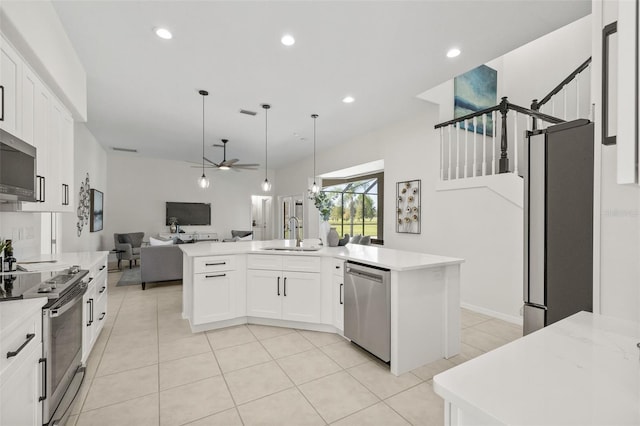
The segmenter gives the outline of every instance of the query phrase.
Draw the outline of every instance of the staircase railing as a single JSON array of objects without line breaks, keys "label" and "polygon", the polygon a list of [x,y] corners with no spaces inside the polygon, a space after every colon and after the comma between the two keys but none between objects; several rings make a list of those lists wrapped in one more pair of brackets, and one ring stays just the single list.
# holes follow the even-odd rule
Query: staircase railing
[{"label": "staircase railing", "polygon": [[[564,120],[510,103],[507,97],[503,97],[500,104],[492,107],[445,122],[436,125],[435,128],[440,130],[440,180],[448,180],[490,175],[510,172],[508,133],[509,129],[513,127],[513,138],[516,143],[512,144],[514,163],[513,172],[518,174],[518,139],[521,135],[518,128],[531,130],[532,117],[543,123],[556,124],[564,122]],[[500,130],[496,124],[500,118]],[[508,113],[513,110],[513,114]]]},{"label": "staircase railing", "polygon": [[[586,118],[581,113],[580,84],[581,78],[586,72],[590,71],[592,60],[591,56],[544,97],[539,101],[535,98],[531,104],[531,110],[539,111],[553,99],[551,106],[551,115],[557,116],[555,109],[555,95],[562,94],[562,110],[561,119],[568,120],[568,112],[569,102],[567,98],[571,83],[575,83],[575,114],[574,118]],[[537,124],[535,117],[533,120],[533,128],[537,129]],[[586,116],[590,115],[588,109]],[[586,83],[589,84],[590,80],[589,78]]]},{"label": "staircase railing", "polygon": [[[592,59],[588,58],[558,85],[539,101],[535,98],[528,109],[509,102],[505,96],[498,105],[435,125],[440,132],[440,180],[450,180],[512,172],[519,175],[519,166],[523,160],[519,147],[524,146],[525,132],[518,129],[533,130],[564,122],[570,118],[584,118],[589,115],[589,96],[580,97],[580,82],[586,71],[590,71]],[[568,99],[570,90],[575,96],[575,105],[570,105]],[[555,107],[562,108],[562,118],[558,118]],[[509,134],[512,128],[513,141],[509,141]],[[559,93],[563,101],[556,101]],[[583,109],[581,103],[587,103]],[[500,120],[500,126],[495,124]]]}]

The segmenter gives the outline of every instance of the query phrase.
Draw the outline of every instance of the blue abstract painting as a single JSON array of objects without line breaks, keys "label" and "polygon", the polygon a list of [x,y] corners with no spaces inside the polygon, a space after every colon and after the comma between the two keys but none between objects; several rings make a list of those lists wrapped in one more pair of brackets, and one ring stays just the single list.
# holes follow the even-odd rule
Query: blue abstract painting
[{"label": "blue abstract painting", "polygon": [[[485,65],[482,65],[478,67],[454,78],[454,118],[460,117],[497,105],[497,71]],[[488,116],[486,120],[486,130],[483,128],[482,117],[477,118],[476,128],[474,128],[473,121],[468,121],[466,127],[468,130],[489,135],[493,135],[493,120]],[[459,128],[465,128],[464,123]]]}]

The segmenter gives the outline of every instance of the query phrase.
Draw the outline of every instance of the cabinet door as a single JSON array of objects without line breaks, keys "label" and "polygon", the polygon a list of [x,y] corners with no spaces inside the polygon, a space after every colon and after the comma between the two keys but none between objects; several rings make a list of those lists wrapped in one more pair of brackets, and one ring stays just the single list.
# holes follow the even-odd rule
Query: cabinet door
[{"label": "cabinet door", "polygon": [[38,343],[30,352],[18,354],[23,358],[3,374],[0,383],[0,425],[42,425],[42,407],[39,398],[42,394],[41,375],[42,368],[39,360],[42,355],[42,344]]},{"label": "cabinet door", "polygon": [[335,275],[332,277],[333,297],[333,309],[334,307],[333,316],[333,322],[335,327],[340,330],[344,330],[344,280],[342,276]]},{"label": "cabinet door", "polygon": [[74,145],[74,125],[72,116],[64,109],[60,117],[60,148],[61,174],[60,178],[61,202],[61,207],[60,211],[65,212],[73,212],[74,210]]},{"label": "cabinet door", "polygon": [[258,270],[247,270],[247,316],[281,319],[282,303],[281,296],[283,293],[283,281],[280,271]]},{"label": "cabinet door", "polygon": [[227,271],[223,272],[215,272],[200,274],[195,274],[194,279],[193,310],[194,324],[202,324],[221,320],[230,319],[235,317],[235,296],[234,281],[235,271]]},{"label": "cabinet door", "polygon": [[287,320],[299,321],[316,323],[320,322],[321,306],[321,282],[319,273],[287,272],[283,273],[282,310],[282,319]]},{"label": "cabinet door", "polygon": [[73,168],[73,156],[63,160],[61,147],[62,141],[62,126],[64,109],[57,99],[52,98],[50,111],[49,130],[50,141],[49,150],[49,160],[50,172],[47,178],[46,187],[47,202],[51,211],[61,211],[63,198],[62,195],[62,185],[61,181],[63,168]]},{"label": "cabinet door", "polygon": [[21,58],[8,42],[4,38],[0,36],[0,87],[0,105],[0,128],[18,137],[22,136],[20,121],[20,114],[21,78],[23,62]]},{"label": "cabinet door", "polygon": [[95,338],[95,331],[96,327],[94,326],[96,318],[96,287],[95,282],[91,282],[86,293],[83,297],[83,323],[82,356],[82,362],[86,361],[92,348]]}]

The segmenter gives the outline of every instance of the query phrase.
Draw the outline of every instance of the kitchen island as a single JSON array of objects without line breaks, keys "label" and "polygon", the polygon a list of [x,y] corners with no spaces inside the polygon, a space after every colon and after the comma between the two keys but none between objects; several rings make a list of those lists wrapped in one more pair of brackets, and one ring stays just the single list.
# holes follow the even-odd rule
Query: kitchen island
[{"label": "kitchen island", "polygon": [[637,346],[640,341],[640,323],[632,322],[585,312],[581,312],[467,362],[434,377],[434,390],[445,399],[445,425],[491,424],[499,425],[640,425],[640,350]]},{"label": "kitchen island", "polygon": [[391,336],[391,373],[398,375],[441,358],[449,358],[459,353],[460,341],[460,266],[462,259],[371,246],[349,245],[342,247],[291,247],[287,240],[226,243],[204,243],[180,245],[183,255],[183,317],[189,320],[194,332],[248,323],[290,327],[343,334],[343,268],[345,260],[390,270]]}]

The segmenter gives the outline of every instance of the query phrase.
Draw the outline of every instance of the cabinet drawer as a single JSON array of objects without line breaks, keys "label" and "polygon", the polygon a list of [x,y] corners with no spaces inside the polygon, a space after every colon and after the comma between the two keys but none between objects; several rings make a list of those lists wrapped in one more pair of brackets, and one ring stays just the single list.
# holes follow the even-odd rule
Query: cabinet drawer
[{"label": "cabinet drawer", "polygon": [[232,256],[211,256],[209,257],[198,257],[194,259],[194,273],[204,273],[220,271],[225,271],[234,270],[235,266],[234,257]]},{"label": "cabinet drawer", "polygon": [[333,273],[333,275],[343,277],[344,269],[344,262],[346,262],[342,259],[333,258],[335,259],[332,259],[332,264],[331,269]]},{"label": "cabinet drawer", "polygon": [[[0,342],[0,376],[4,372],[6,368],[10,366],[20,359],[26,354],[30,353],[32,348],[40,344],[41,340],[41,330],[42,326],[41,309],[38,312],[28,318],[24,323],[17,327]],[[17,351],[20,349],[20,353],[7,359],[7,353]],[[33,333],[34,337],[30,337]],[[24,347],[20,348],[24,343]]]},{"label": "cabinet drawer", "polygon": [[283,256],[279,255],[272,255],[252,254],[247,257],[247,268],[250,269],[271,270],[275,270],[279,271],[282,270],[283,260]]},{"label": "cabinet drawer", "polygon": [[321,266],[321,262],[320,257],[306,256],[298,256],[292,255],[290,256],[283,256],[282,270],[285,271],[313,272],[320,272]]}]

